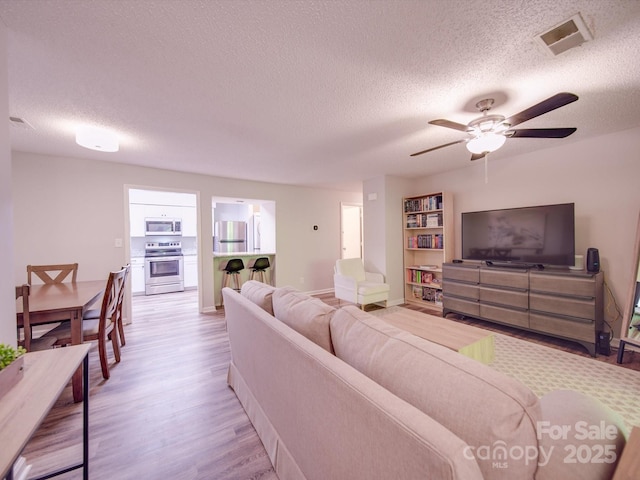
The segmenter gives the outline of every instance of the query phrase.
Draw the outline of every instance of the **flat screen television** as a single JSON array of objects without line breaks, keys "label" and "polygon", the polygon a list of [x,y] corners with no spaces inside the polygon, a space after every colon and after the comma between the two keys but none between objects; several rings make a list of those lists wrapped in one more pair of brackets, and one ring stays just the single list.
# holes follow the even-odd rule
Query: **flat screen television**
[{"label": "flat screen television", "polygon": [[574,203],[559,204],[462,213],[462,258],[468,260],[481,260],[490,264],[501,264],[518,266],[525,265],[542,267],[547,266],[573,266],[575,259],[575,226]]}]

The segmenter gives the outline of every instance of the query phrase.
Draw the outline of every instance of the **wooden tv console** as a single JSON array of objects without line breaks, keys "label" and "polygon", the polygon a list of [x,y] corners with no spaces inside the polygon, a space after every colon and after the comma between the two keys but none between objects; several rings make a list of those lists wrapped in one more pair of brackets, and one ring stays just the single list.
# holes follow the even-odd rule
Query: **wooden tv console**
[{"label": "wooden tv console", "polygon": [[584,346],[592,356],[596,355],[599,334],[604,330],[604,305],[603,272],[594,273],[565,269],[507,268],[466,261],[462,263],[444,263],[443,268],[443,316],[454,313],[524,329],[578,342]]}]

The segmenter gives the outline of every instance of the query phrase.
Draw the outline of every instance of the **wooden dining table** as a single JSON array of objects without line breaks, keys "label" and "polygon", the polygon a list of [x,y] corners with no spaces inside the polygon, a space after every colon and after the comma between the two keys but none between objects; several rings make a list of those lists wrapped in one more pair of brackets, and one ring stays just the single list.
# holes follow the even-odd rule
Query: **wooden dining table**
[{"label": "wooden dining table", "polygon": [[[83,344],[83,336],[82,319],[85,312],[103,295],[106,284],[103,280],[90,281],[69,282],[53,284],[34,285],[30,286],[29,305],[29,318],[32,326],[53,323],[61,321],[71,320],[71,340],[74,345]],[[83,400],[82,377],[82,367],[79,367],[72,377],[72,386],[74,402],[79,402]],[[18,327],[22,327],[22,305],[19,301],[17,305],[17,321]]]}]

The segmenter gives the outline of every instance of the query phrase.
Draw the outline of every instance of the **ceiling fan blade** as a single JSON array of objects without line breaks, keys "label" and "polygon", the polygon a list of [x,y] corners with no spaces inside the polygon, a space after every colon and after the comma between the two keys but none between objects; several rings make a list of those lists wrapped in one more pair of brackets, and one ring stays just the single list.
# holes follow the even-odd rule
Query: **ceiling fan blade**
[{"label": "ceiling fan blade", "polygon": [[410,156],[416,156],[432,151],[452,145],[460,143],[465,142],[468,140],[466,139],[456,141],[452,142],[435,147],[425,150],[411,154]]},{"label": "ceiling fan blade", "polygon": [[468,131],[468,126],[455,122],[443,119],[438,119],[427,122],[430,124],[444,127],[466,132]]},{"label": "ceiling fan blade", "polygon": [[578,129],[574,128],[544,128],[540,129],[527,129],[509,130],[505,132],[505,136],[513,138],[514,137],[541,138],[564,138],[574,133]]},{"label": "ceiling fan blade", "polygon": [[479,154],[472,154],[470,160],[473,161],[477,160],[482,159],[484,158],[486,154],[485,153],[481,153]]},{"label": "ceiling fan blade", "polygon": [[574,94],[565,92],[563,93],[559,93],[543,101],[516,114],[505,120],[505,122],[511,126],[514,126],[546,113],[578,100],[579,97]]}]

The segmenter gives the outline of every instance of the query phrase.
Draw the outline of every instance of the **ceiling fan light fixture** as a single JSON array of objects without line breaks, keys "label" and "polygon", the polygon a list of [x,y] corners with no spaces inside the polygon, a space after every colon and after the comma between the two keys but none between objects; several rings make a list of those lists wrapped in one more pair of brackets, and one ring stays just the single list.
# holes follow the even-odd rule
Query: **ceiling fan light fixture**
[{"label": "ceiling fan light fixture", "polygon": [[115,152],[119,150],[119,140],[117,134],[111,131],[92,126],[79,126],[76,130],[76,143],[81,146],[90,149],[105,152]]},{"label": "ceiling fan light fixture", "polygon": [[480,154],[494,152],[504,145],[506,138],[504,135],[500,135],[492,132],[488,132],[479,135],[472,139],[466,144],[467,148],[471,153]]},{"label": "ceiling fan light fixture", "polygon": [[501,115],[489,114],[487,113],[493,104],[493,99],[482,100],[476,104],[477,108],[482,111],[483,115],[473,120],[466,125],[445,119],[429,120],[429,124],[448,128],[467,133],[471,138],[463,139],[451,142],[411,154],[412,157],[460,143],[466,143],[468,150],[473,153],[471,160],[477,160],[502,147],[507,137],[512,138],[564,138],[575,132],[577,128],[551,128],[511,129],[515,126],[576,101],[579,97],[573,93],[561,92],[508,118]]}]

